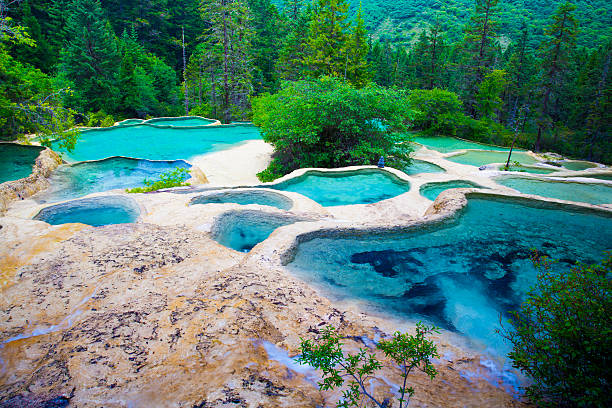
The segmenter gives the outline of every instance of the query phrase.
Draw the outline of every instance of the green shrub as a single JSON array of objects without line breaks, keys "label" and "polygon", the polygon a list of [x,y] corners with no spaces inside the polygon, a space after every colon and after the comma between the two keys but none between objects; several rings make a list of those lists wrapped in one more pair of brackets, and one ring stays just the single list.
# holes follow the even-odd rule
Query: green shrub
[{"label": "green shrub", "polygon": [[408,99],[409,105],[416,111],[413,123],[415,128],[431,134],[440,134],[452,136],[456,135],[460,126],[462,126],[466,118],[463,113],[462,103],[456,93],[436,88],[432,90],[413,90],[409,92]]},{"label": "green shrub", "polygon": [[87,123],[86,124],[87,127],[110,127],[114,125],[115,121],[112,115],[108,115],[103,111],[99,111],[97,112],[89,114]]},{"label": "green shrub", "polygon": [[[306,364],[323,371],[323,379],[318,385],[321,390],[330,390],[344,386],[345,379],[348,379],[348,388],[343,393],[342,400],[336,405],[340,407],[361,407],[369,401],[379,407],[389,406],[387,401],[380,402],[368,392],[368,381],[376,371],[382,368],[382,363],[377,360],[375,355],[362,348],[355,354],[345,354],[342,349],[341,336],[332,326],[327,326],[316,343],[312,341],[301,339],[301,349],[302,353],[297,360],[300,364]],[[439,357],[436,347],[432,340],[427,340],[426,336],[439,330],[435,326],[428,327],[419,322],[416,326],[416,335],[411,335],[404,333],[396,332],[392,339],[379,342],[377,348],[393,361],[395,367],[400,368],[403,384],[399,390],[400,395],[399,402],[400,408],[408,405],[409,399],[414,393],[414,388],[406,386],[408,376],[415,368],[424,372],[432,379],[438,374],[431,362],[432,358]]]},{"label": "green shrub", "polygon": [[189,170],[178,167],[170,171],[160,174],[159,179],[160,180],[152,181],[145,179],[144,181],[145,187],[139,187],[126,190],[129,193],[142,193],[160,190],[161,189],[184,186],[188,186],[191,184],[185,182],[190,176]]},{"label": "green shrub", "polygon": [[274,145],[275,151],[272,165],[259,176],[268,181],[298,168],[309,167],[322,167],[331,168],[352,165],[375,165],[380,157],[384,155],[387,165],[400,167],[410,162],[409,155],[412,149],[406,138],[407,121],[412,115],[402,91],[387,89],[372,84],[358,90],[338,79],[325,77],[321,79],[283,83],[282,88],[276,95],[266,94],[253,99],[253,122],[260,127],[265,141]]},{"label": "green shrub", "polygon": [[578,265],[568,273],[553,270],[554,264],[544,257],[540,259],[536,252],[533,259],[540,271],[537,284],[529,293],[520,310],[510,314],[510,328],[505,328],[500,332],[512,343],[512,350],[509,354],[514,366],[529,376],[534,384],[526,388],[526,395],[539,406],[552,407],[612,407],[612,368],[612,253],[608,253],[606,258],[600,265]]}]

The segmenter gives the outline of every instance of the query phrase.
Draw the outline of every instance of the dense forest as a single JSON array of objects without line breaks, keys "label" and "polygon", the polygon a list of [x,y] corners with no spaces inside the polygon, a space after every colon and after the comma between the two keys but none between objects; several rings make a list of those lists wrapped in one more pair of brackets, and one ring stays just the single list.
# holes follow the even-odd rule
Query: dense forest
[{"label": "dense forest", "polygon": [[80,123],[91,126],[109,125],[122,118],[195,114],[229,121],[250,119],[252,98],[263,93],[277,93],[286,82],[332,75],[359,89],[373,83],[406,91],[406,103],[418,114],[413,118],[414,129],[429,133],[447,134],[490,143],[509,144],[515,138],[520,146],[612,163],[610,62],[612,54],[611,4],[604,0],[564,2],[545,2],[509,0],[398,1],[296,0],[125,0],[0,0],[0,139],[14,139],[30,132],[51,136]]}]

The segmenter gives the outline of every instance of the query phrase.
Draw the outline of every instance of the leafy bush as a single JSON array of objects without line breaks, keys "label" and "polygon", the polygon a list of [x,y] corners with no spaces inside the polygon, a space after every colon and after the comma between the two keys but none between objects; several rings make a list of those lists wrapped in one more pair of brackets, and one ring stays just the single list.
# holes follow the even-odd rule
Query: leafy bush
[{"label": "leafy bush", "polygon": [[[333,327],[328,326],[323,331],[316,344],[309,340],[301,339],[301,349],[302,353],[298,358],[299,364],[307,364],[323,371],[323,379],[319,386],[320,390],[330,390],[344,386],[345,378],[349,378],[348,388],[343,393],[343,399],[336,405],[340,407],[363,407],[364,399],[373,402],[379,407],[388,406],[388,401],[379,402],[368,390],[366,381],[378,370],[382,367],[382,363],[377,360],[375,355],[362,348],[354,355],[344,353],[342,349],[341,337]],[[436,326],[428,327],[419,322],[416,326],[416,335],[409,335],[405,333],[396,332],[391,340],[384,340],[378,343],[377,347],[400,368],[403,381],[403,385],[399,389],[400,396],[399,403],[400,408],[408,405],[409,398],[414,395],[414,389],[406,386],[408,376],[412,370],[418,369],[424,372],[432,379],[438,374],[431,362],[431,358],[438,357],[437,348],[433,341],[427,340],[426,336],[437,331]]]},{"label": "leafy bush", "polygon": [[437,88],[430,90],[411,90],[408,96],[409,105],[416,111],[414,118],[414,127],[427,133],[448,135],[453,136],[457,134],[458,129],[464,122],[466,118],[463,113],[462,103],[457,94],[450,91],[442,90]]},{"label": "leafy bush", "polygon": [[269,181],[300,167],[340,167],[350,165],[360,165],[377,164],[379,157],[384,156],[388,165],[399,167],[410,162],[409,155],[412,149],[405,135],[408,120],[412,115],[402,91],[386,89],[376,85],[371,85],[357,89],[339,79],[324,77],[316,80],[285,82],[277,95],[266,94],[253,99],[253,122],[261,128],[264,140],[274,145],[275,151],[273,162],[267,170],[259,174],[260,178]]},{"label": "leafy bush", "polygon": [[145,187],[139,187],[126,190],[129,193],[142,193],[160,190],[161,189],[184,186],[189,186],[190,184],[184,182],[190,177],[189,170],[178,167],[170,171],[160,174],[159,179],[156,181],[144,180]]},{"label": "leafy bush", "polygon": [[612,407],[612,398],[610,391],[612,384],[612,312],[612,253],[608,253],[606,259],[599,265],[578,265],[568,273],[553,270],[553,264],[545,257],[539,258],[536,252],[533,259],[540,271],[537,284],[529,293],[520,310],[512,313],[509,322],[513,327],[500,331],[512,344],[512,350],[509,355],[514,365],[534,380],[534,384],[526,388],[526,395],[540,406],[555,407]]},{"label": "leafy bush", "polygon": [[103,111],[99,111],[94,113],[90,113],[86,125],[88,127],[110,127],[114,125],[115,121],[112,115],[108,115]]}]

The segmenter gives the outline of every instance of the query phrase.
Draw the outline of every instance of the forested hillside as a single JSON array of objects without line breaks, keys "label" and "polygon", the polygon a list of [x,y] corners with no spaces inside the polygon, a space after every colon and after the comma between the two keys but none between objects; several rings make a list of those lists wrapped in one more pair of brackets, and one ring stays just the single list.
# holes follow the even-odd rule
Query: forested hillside
[{"label": "forested hillside", "polygon": [[278,8],[269,0],[12,0],[0,0],[0,138],[13,139],[31,133],[55,136],[76,124],[95,126],[112,124],[115,120],[132,117],[172,116],[188,114],[217,118],[226,122],[251,119],[253,98],[264,93],[277,93],[288,81],[315,80],[323,76],[337,77],[359,89],[373,84],[401,89],[415,113],[413,129],[500,144],[510,144],[514,138],[521,147],[555,152],[612,163],[610,62],[612,54],[610,2],[603,0],[559,2],[505,0],[401,1],[375,0],[279,0]]}]

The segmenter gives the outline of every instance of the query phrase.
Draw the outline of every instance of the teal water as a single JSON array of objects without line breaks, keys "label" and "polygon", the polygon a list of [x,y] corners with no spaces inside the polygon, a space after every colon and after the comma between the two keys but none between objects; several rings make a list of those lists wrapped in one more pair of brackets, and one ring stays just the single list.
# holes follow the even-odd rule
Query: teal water
[{"label": "teal water", "polygon": [[597,167],[597,164],[585,161],[565,161],[567,162],[562,162],[563,167],[564,167],[569,170],[576,171],[586,170],[587,169]]},{"label": "teal water", "polygon": [[70,223],[80,223],[95,226],[100,226],[114,224],[131,223],[136,221],[140,215],[140,211],[137,204],[133,199],[122,196],[105,196],[71,201],[44,208],[33,218],[54,225]]},{"label": "teal water", "polygon": [[558,261],[560,268],[565,269],[577,261],[591,263],[603,259],[603,250],[612,249],[612,217],[593,213],[583,213],[555,208],[542,204],[539,208],[508,200],[472,198],[458,216],[440,224],[389,234],[348,234],[335,237],[315,238],[299,244],[294,259],[286,266],[300,278],[309,281],[337,299],[362,299],[368,301],[381,312],[393,316],[424,320],[465,335],[479,345],[501,355],[510,349],[495,331],[499,324],[499,314],[518,309],[528,290],[536,281],[536,272],[529,258],[532,247]]},{"label": "teal water", "polygon": [[549,180],[542,180],[518,177],[501,177],[494,180],[499,184],[512,188],[524,194],[533,194],[541,196],[571,201],[582,202],[593,204],[605,204],[612,203],[612,187],[603,183],[582,183],[568,182]]},{"label": "teal water", "polygon": [[216,122],[213,120],[196,117],[185,117],[183,118],[157,118],[146,121],[147,124],[166,126],[191,127],[202,126],[209,125]]},{"label": "teal water", "polygon": [[395,197],[410,190],[410,184],[397,178],[386,171],[371,169],[364,170],[339,172],[329,172],[309,171],[304,175],[279,184],[265,187],[299,193],[317,202],[323,206],[333,206],[374,203],[383,200]]},{"label": "teal water", "polygon": [[32,173],[35,162],[40,153],[44,148],[36,146],[28,146],[11,143],[0,143],[0,183],[21,179],[30,176]]},{"label": "teal water", "polygon": [[[518,166],[510,166],[509,171],[515,171],[528,173],[539,174],[549,174],[554,173],[563,169],[557,169],[538,167]],[[503,170],[504,166],[500,166],[500,170]]]},{"label": "teal water", "polygon": [[612,182],[612,174],[600,174],[596,175],[584,175],[580,177],[585,177],[603,180],[611,180]]},{"label": "teal water", "polygon": [[412,164],[409,166],[403,169],[403,172],[409,175],[424,173],[440,173],[446,171],[442,168],[432,163],[425,161],[413,159]]},{"label": "teal water", "polygon": [[40,202],[56,202],[81,197],[93,193],[117,189],[124,189],[144,186],[144,179],[154,180],[158,178],[160,174],[172,170],[177,167],[188,169],[192,166],[183,160],[171,161],[152,161],[119,157],[115,157],[98,161],[77,163],[72,165],[62,165],[52,173],[50,180],[51,186],[34,197]]},{"label": "teal water", "polygon": [[255,211],[232,211],[224,214],[217,218],[214,224],[212,232],[212,236],[214,240],[227,247],[242,252],[249,252],[254,246],[268,238],[274,230],[282,226],[288,225],[303,220],[299,218],[266,213]]},{"label": "teal water", "polygon": [[[429,137],[425,136],[415,136],[413,141],[418,143],[432,150],[438,151],[442,153],[447,153],[459,150],[468,149],[490,150],[501,151],[508,151],[510,148],[501,147],[473,142],[450,137],[438,136],[433,136]],[[514,151],[523,151],[523,150],[515,148]]]},{"label": "teal water", "polygon": [[[172,160],[181,159],[188,160],[195,156],[216,151],[223,150],[248,140],[261,139],[261,135],[256,127],[247,125],[227,126],[218,126],[193,129],[170,128],[162,129],[145,125],[119,126],[110,128],[82,131],[73,153],[64,152],[66,157],[73,161],[81,161],[98,160],[115,156],[121,156],[153,160]],[[57,151],[62,151],[55,142],[52,148]]]},{"label": "teal water", "polygon": [[420,194],[429,200],[434,201],[440,193],[446,190],[456,188],[487,188],[474,183],[469,181],[457,180],[452,180],[452,181],[432,183],[428,183],[421,186],[420,190]]},{"label": "teal water", "polygon": [[[508,156],[508,152],[476,151],[469,151],[465,153],[445,158],[448,160],[457,163],[470,165],[479,167],[483,165],[494,163],[506,163]],[[524,165],[532,165],[538,162],[538,161],[526,153],[522,152],[513,152],[511,158],[511,162],[518,162]]]},{"label": "teal water", "polygon": [[243,190],[241,191],[229,191],[215,192],[197,197],[191,200],[190,205],[199,204],[222,203],[233,203],[243,205],[256,204],[269,206],[285,210],[289,210],[293,204],[291,200],[280,194],[272,192],[259,190]]}]

